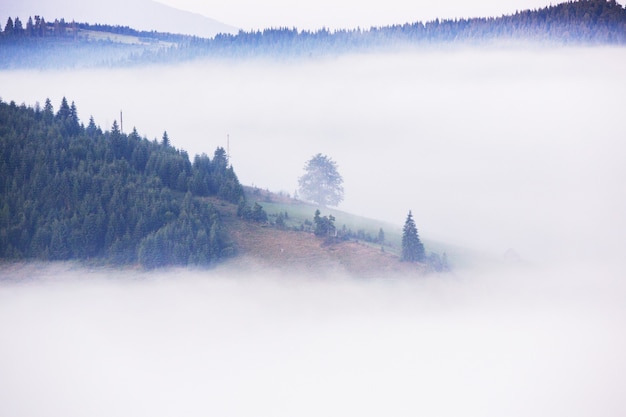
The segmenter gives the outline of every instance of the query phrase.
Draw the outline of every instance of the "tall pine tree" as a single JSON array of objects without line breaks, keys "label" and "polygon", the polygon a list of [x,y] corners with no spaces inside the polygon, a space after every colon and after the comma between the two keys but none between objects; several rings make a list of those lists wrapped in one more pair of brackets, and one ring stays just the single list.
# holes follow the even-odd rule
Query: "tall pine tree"
[{"label": "tall pine tree", "polygon": [[417,229],[411,211],[409,211],[408,215],[403,228],[402,245],[402,251],[401,260],[409,262],[420,262],[424,259],[425,253],[424,247],[419,238]]},{"label": "tall pine tree", "polygon": [[163,147],[167,147],[166,148],[170,146],[170,142],[169,137],[166,131],[164,131],[161,143]]}]

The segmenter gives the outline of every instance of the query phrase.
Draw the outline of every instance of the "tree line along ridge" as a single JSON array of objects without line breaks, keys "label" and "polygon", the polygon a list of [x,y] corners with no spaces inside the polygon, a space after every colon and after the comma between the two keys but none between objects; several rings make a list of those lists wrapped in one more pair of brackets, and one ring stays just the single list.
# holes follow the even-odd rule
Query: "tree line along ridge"
[{"label": "tree line along ridge", "polygon": [[[305,57],[352,52],[387,50],[401,47],[456,43],[480,44],[498,40],[527,41],[562,44],[603,44],[626,45],[626,9],[614,0],[576,0],[533,10],[526,10],[499,17],[487,17],[433,20],[425,22],[421,21],[370,28],[342,29],[331,31],[325,28],[312,31],[283,27],[252,31],[240,31],[236,34],[219,34],[211,38],[135,30],[130,27],[70,22],[63,19],[47,22],[41,16],[28,17],[25,23],[17,17],[8,18],[0,35],[0,65],[5,68],[38,65],[124,65],[179,61],[207,57],[225,57],[272,56]],[[94,38],[84,34],[89,31],[137,37],[139,42],[123,44],[106,37]],[[53,53],[63,53],[64,59],[55,61]],[[38,54],[39,62],[28,54]]]},{"label": "tree line along ridge", "polygon": [[[130,134],[123,133],[115,120],[110,130],[102,131],[91,116],[86,127],[78,118],[76,105],[63,98],[57,112],[47,98],[43,107],[37,104],[33,107],[0,101],[0,260],[88,260],[119,265],[139,265],[149,269],[166,266],[211,265],[237,254],[237,248],[214,203],[219,200],[236,205],[237,216],[243,220],[271,225],[286,230],[289,217],[287,211],[269,216],[258,202],[250,205],[224,149],[218,146],[211,158],[205,154],[195,156],[192,163],[187,153],[172,146],[166,131],[160,141],[140,137],[134,127]],[[307,180],[300,184],[313,191],[321,187],[327,192],[314,191],[308,198],[322,198],[315,203],[337,205],[343,197],[342,179],[333,160],[318,153],[305,166]],[[331,244],[353,239],[379,244],[384,252],[385,237],[381,227],[377,237],[352,232],[344,226],[340,231],[335,228],[333,215],[323,216],[317,209],[311,222],[307,220],[293,229],[311,233]],[[410,212],[403,230],[401,261],[424,263],[433,270],[447,270],[447,260],[432,252],[427,257]]]},{"label": "tree line along ridge", "polygon": [[116,264],[139,264],[148,268],[170,265],[208,265],[235,254],[236,250],[224,228],[219,211],[204,197],[213,197],[234,203],[244,198],[243,190],[223,148],[218,147],[211,159],[206,154],[196,155],[192,163],[186,153],[171,146],[166,132],[161,142],[140,137],[135,129],[129,134],[121,133],[116,121],[110,130],[104,132],[91,117],[87,127],[78,121],[75,105],[64,98],[56,114],[48,99],[43,108],[0,102],[0,258],[56,260],[79,259],[105,259]]}]

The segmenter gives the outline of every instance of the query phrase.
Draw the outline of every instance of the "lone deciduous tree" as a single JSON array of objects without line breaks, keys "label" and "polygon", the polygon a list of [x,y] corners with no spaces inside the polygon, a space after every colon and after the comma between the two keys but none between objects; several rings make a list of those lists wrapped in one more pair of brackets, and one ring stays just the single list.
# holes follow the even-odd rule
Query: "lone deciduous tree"
[{"label": "lone deciduous tree", "polygon": [[403,228],[402,243],[402,251],[401,260],[411,262],[419,262],[423,260],[425,255],[424,247],[419,238],[418,233],[411,211],[409,211],[408,215]]},{"label": "lone deciduous tree", "polygon": [[332,159],[325,155],[318,153],[307,162],[304,168],[306,172],[299,179],[299,191],[303,198],[314,202],[323,207],[328,206],[337,206],[343,199],[344,194],[343,183],[343,179],[337,169],[337,165]]}]

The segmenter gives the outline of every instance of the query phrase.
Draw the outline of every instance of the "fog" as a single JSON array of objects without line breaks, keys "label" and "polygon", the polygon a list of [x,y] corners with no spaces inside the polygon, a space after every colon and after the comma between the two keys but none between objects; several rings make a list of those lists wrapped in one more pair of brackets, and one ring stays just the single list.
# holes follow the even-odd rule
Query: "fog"
[{"label": "fog", "polygon": [[534,262],[549,262],[601,256],[610,259],[622,254],[626,212],[623,117],[623,98],[626,94],[622,71],[626,51],[622,48],[516,48],[505,46],[479,49],[447,48],[396,53],[284,61],[211,61],[145,68],[60,71],[0,71],[1,98],[31,105],[50,97],[57,110],[63,95],[76,102],[82,122],[87,123],[91,114],[101,127],[108,130],[122,109],[125,133],[135,125],[143,136],[160,139],[166,129],[173,144],[194,154],[205,152],[211,155],[216,146],[225,146],[229,134],[231,159],[242,183],[293,194],[306,159],[321,151],[337,161],[346,192],[343,210],[401,225],[409,209],[413,210],[421,236],[500,254],[512,247],[522,258]]},{"label": "fog", "polygon": [[208,271],[172,270],[153,272],[80,267],[72,263],[0,265],[0,415],[7,416],[242,416],[390,415],[395,416],[625,416],[623,375],[626,370],[624,255],[626,222],[623,66],[626,50],[606,48],[515,49],[505,46],[488,49],[449,49],[288,61],[211,61],[145,68],[56,71],[0,71],[0,97],[32,105],[49,97],[57,110],[63,96],[76,102],[81,120],[86,124],[91,114],[105,130],[123,113],[126,134],[136,125],[140,134],[159,139],[166,129],[173,145],[195,155],[225,145],[229,134],[232,162],[243,184],[293,193],[306,160],[319,151],[334,158],[345,181],[346,198],[340,209],[400,225],[411,208],[421,237],[500,255],[512,247],[526,262],[506,267],[455,268],[452,273],[409,280],[399,276],[365,280],[338,272],[294,276],[286,270],[260,270],[251,263],[243,270],[227,264]]},{"label": "fog", "polygon": [[623,330],[626,289],[621,274],[608,266],[575,264],[555,270],[530,267],[514,270],[458,271],[450,275],[433,275],[410,281],[395,276],[365,281],[339,273],[320,276],[291,276],[287,270],[260,271],[251,264],[244,271],[227,264],[209,271],[171,270],[150,273],[130,270],[85,269],[70,263],[4,265],[0,273],[0,414],[10,416],[190,416],[342,416],[346,415],[443,416],[622,416],[626,411],[623,399],[626,341]]}]

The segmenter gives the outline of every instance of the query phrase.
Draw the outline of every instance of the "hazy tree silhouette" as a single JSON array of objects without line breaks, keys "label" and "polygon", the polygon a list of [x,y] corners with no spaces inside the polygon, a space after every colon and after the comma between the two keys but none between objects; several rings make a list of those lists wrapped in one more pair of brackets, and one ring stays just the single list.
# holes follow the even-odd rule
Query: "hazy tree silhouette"
[{"label": "hazy tree silhouette", "polygon": [[343,179],[337,169],[337,165],[332,159],[325,155],[318,153],[307,162],[304,168],[305,174],[299,178],[300,195],[304,198],[314,202],[322,206],[337,206],[343,199],[344,194],[343,183]]},{"label": "hazy tree silhouette", "polygon": [[403,228],[402,243],[402,251],[401,260],[409,262],[419,262],[423,260],[425,255],[424,247],[419,238],[418,233],[411,211],[409,211],[408,215]]}]

